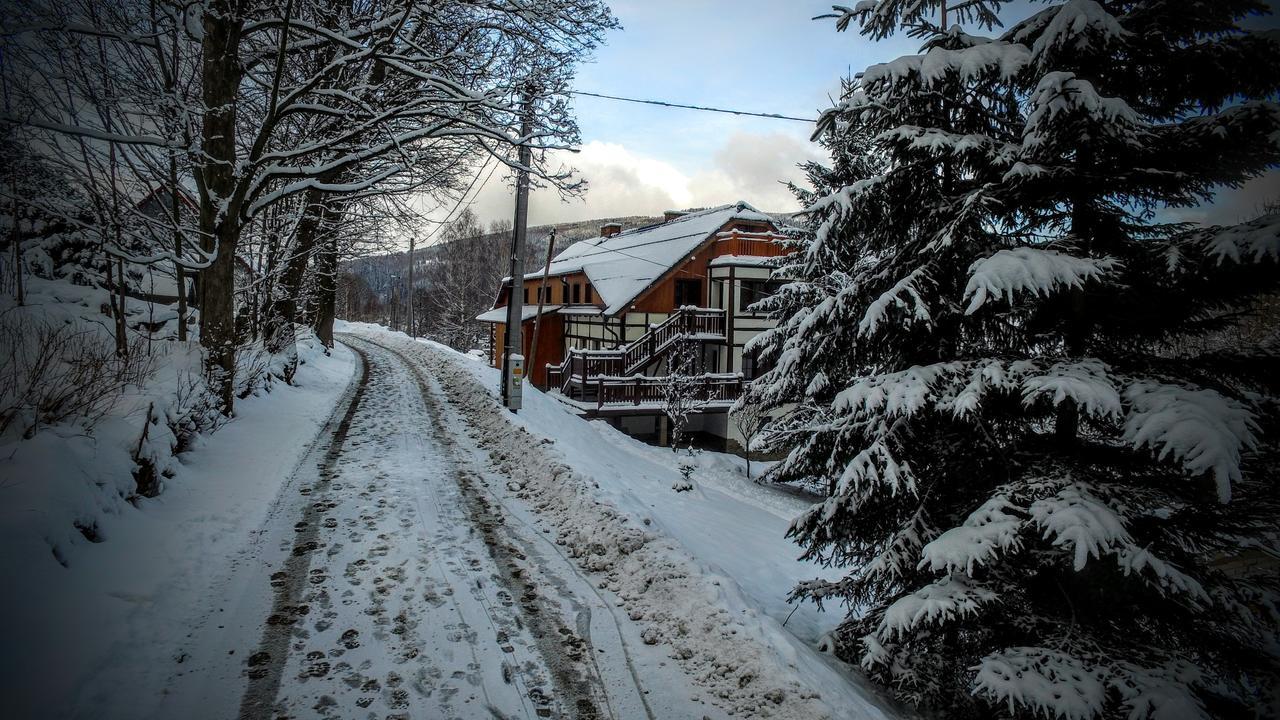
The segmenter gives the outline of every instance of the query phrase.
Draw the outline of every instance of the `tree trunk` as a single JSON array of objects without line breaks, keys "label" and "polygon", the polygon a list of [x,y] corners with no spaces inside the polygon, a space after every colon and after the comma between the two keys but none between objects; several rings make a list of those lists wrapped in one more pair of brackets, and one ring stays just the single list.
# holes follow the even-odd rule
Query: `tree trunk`
[{"label": "tree trunk", "polygon": [[122,258],[117,257],[116,261],[117,265],[117,272],[119,283],[117,291],[118,312],[117,317],[117,354],[122,357],[128,354],[128,343],[126,313],[127,306],[126,301],[126,277]]},{"label": "tree trunk", "polygon": [[317,298],[314,328],[317,338],[327,347],[333,347],[333,328],[335,316],[335,306],[336,286],[335,277],[337,249],[336,244],[336,236],[326,241],[325,246],[317,258]]},{"label": "tree trunk", "polygon": [[[1085,179],[1091,166],[1091,155],[1085,147],[1077,151],[1076,165],[1078,176],[1075,180],[1077,188],[1071,199],[1071,235],[1075,238],[1082,255],[1089,256],[1094,245],[1096,229]],[[1064,346],[1067,356],[1076,361],[1088,351],[1087,340],[1090,330],[1087,304],[1084,288],[1074,287],[1068,293],[1069,304],[1065,318]],[[1080,426],[1080,411],[1075,399],[1065,398],[1057,405],[1055,421],[1055,441],[1068,449],[1076,443]]]},{"label": "tree trunk", "polygon": [[324,193],[313,187],[304,194],[303,216],[295,233],[293,245],[290,249],[284,270],[274,290],[270,313],[266,322],[265,335],[267,350],[273,354],[284,353],[289,355],[286,367],[286,381],[291,382],[297,361],[295,324],[298,320],[298,301],[308,261],[313,254],[316,241],[325,211],[323,205]]},{"label": "tree trunk", "polygon": [[318,339],[328,348],[334,347],[333,328],[335,317],[336,293],[336,280],[339,239],[337,229],[342,212],[325,206],[321,214],[325,233],[320,250],[316,257],[316,311],[314,321],[314,330]]},{"label": "tree trunk", "polygon": [[169,163],[169,179],[171,191],[171,213],[174,226],[173,239],[175,278],[177,292],[178,316],[177,337],[179,341],[187,341],[186,275],[185,270],[180,260],[183,251],[182,242],[180,202],[176,156],[171,156]]},{"label": "tree trunk", "polygon": [[12,213],[10,233],[13,245],[15,282],[15,298],[18,306],[24,306],[25,298],[23,282],[23,258],[22,243],[19,225],[19,217],[16,185],[14,181],[11,185],[11,191],[14,198],[12,205]]},{"label": "tree trunk", "polygon": [[242,74],[239,58],[242,24],[238,4],[233,0],[211,0],[203,15],[202,97],[205,110],[202,127],[201,144],[203,163],[201,170],[206,191],[201,203],[200,224],[205,251],[217,251],[213,262],[200,273],[201,343],[206,352],[206,375],[219,398],[222,412],[230,416],[233,409],[235,360],[234,283],[234,259],[239,233],[238,207],[232,201],[236,188],[236,102]]}]

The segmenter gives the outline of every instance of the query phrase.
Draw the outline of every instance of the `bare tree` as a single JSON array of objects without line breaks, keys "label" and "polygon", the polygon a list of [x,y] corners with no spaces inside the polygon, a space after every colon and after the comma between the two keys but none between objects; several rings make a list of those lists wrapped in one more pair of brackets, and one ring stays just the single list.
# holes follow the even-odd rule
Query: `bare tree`
[{"label": "bare tree", "polygon": [[[201,252],[189,264],[200,270],[197,293],[208,373],[229,413],[233,403],[236,333],[235,282],[238,252],[255,219],[274,206],[306,196],[297,228],[276,238],[294,246],[285,257],[312,257],[317,246],[326,252],[316,288],[321,330],[331,323],[338,240],[319,246],[307,218],[323,226],[325,213],[373,195],[454,192],[485,155],[512,166],[517,144],[545,150],[572,146],[578,135],[565,97],[573,65],[616,22],[597,0],[547,0],[531,13],[521,4],[415,0],[348,5],[328,0],[213,0],[193,6],[180,0],[40,0],[9,21],[21,37],[22,76],[29,79],[21,105],[6,110],[5,120],[41,130],[51,146],[79,145],[84,162],[68,161],[93,184],[104,187],[103,172],[90,177],[90,167],[105,162],[112,198],[133,197],[121,188],[177,175],[164,166],[179,152],[189,168],[199,209],[195,232]],[[538,125],[532,134],[519,134],[514,99],[532,77],[539,85]],[[542,153],[533,171],[545,181],[572,191],[570,174],[549,168]],[[103,204],[109,235],[123,237],[125,211]],[[298,301],[289,260],[273,293]],[[178,240],[164,251],[176,263],[189,248]],[[117,264],[133,259],[117,251]],[[120,68],[132,69],[121,83]],[[288,316],[277,327],[293,327]]]},{"label": "bare tree", "polygon": [[735,405],[730,414],[744,440],[743,448],[745,456],[747,477],[751,480],[751,454],[753,441],[769,419],[763,405],[746,394]]},{"label": "bare tree", "polygon": [[482,225],[470,209],[465,209],[445,232],[424,272],[424,281],[427,298],[424,321],[427,336],[458,350],[469,350],[481,337],[484,328],[474,318],[491,306],[494,285],[489,284],[495,274],[494,269],[501,264],[502,255],[493,238],[483,233]]},{"label": "bare tree", "polygon": [[706,405],[706,398],[703,392],[700,347],[696,341],[681,339],[675,341],[666,356],[667,370],[663,385],[663,411],[670,422],[670,447],[676,452],[683,442],[690,417]]}]

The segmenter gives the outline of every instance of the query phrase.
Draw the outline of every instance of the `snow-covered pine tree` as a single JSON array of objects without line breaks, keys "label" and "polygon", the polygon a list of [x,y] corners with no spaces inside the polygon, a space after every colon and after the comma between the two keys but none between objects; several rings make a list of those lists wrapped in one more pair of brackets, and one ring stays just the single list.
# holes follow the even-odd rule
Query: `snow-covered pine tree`
[{"label": "snow-covered pine tree", "polygon": [[[1266,7],[1246,0],[1055,1],[993,38],[931,25],[940,3],[927,0],[869,0],[836,12],[838,26],[879,38],[903,29],[925,39],[921,53],[869,68],[819,123],[818,137],[837,157],[832,170],[810,169],[812,238],[780,270],[793,281],[765,303],[780,323],[750,346],[774,365],[751,391],[785,416],[769,426],[764,442],[790,454],[771,471],[775,480],[813,484],[828,495],[791,526],[808,557],[846,570],[844,578],[801,583],[795,598],[848,604],[849,616],[831,635],[832,648],[917,707],[944,709],[947,717],[1154,718],[1258,717],[1274,711],[1277,670],[1277,396],[1274,345],[1200,354],[1184,341],[1237,321],[1280,277],[1280,215],[1270,214],[1230,228],[1172,223],[1173,213],[1262,174],[1280,163],[1279,75],[1280,49],[1266,34],[1242,30],[1242,21]],[[952,4],[970,28],[994,29],[999,1]]]}]

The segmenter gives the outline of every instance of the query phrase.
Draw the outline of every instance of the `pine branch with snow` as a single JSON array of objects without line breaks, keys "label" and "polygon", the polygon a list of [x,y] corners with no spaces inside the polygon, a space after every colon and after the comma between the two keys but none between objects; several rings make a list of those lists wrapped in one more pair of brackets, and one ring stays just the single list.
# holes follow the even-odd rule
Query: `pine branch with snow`
[{"label": "pine branch with snow", "polygon": [[1246,344],[1204,343],[1243,322],[1279,290],[1280,228],[1271,214],[1227,228],[1162,222],[1161,209],[1203,203],[1222,185],[1238,185],[1280,163],[1279,80],[1249,70],[1280,61],[1275,38],[1245,29],[1243,18],[1265,9],[1257,2],[1110,3],[1086,0],[1054,1],[992,38],[929,26],[930,4],[882,0],[837,10],[837,25],[879,38],[899,29],[925,37],[920,53],[866,69],[819,122],[818,139],[833,152],[833,166],[806,168],[812,187],[799,190],[812,234],[778,270],[790,282],[763,304],[779,322],[750,344],[772,367],[751,389],[776,415],[760,445],[787,453],[769,475],[825,494],[790,527],[806,556],[843,570],[843,576],[800,583],[792,597],[850,608],[829,646],[912,704],[959,718],[1072,718],[1247,717],[1277,703],[1280,508],[1277,473],[1280,389],[1265,331]]}]

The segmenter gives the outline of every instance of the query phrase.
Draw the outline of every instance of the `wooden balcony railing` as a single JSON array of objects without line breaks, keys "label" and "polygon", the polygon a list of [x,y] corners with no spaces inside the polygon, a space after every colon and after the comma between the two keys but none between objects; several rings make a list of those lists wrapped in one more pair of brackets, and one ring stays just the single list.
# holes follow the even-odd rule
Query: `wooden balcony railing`
[{"label": "wooden balcony railing", "polygon": [[784,247],[777,242],[786,237],[775,233],[743,233],[735,231],[730,231],[719,235],[717,239],[716,254],[723,255],[773,257],[784,254]]},{"label": "wooden balcony railing", "polygon": [[[602,410],[607,406],[615,407],[630,405],[656,405],[664,402],[669,381],[667,377],[633,376],[629,377],[600,377],[595,380],[597,410]],[[703,403],[732,402],[740,396],[744,385],[743,375],[739,373],[716,374],[697,375],[694,393],[696,400]]]},{"label": "wooden balcony railing", "polygon": [[575,384],[579,386],[589,383],[601,376],[614,376],[622,374],[622,350],[608,350],[594,351],[571,349],[559,366],[547,364],[547,388],[559,388],[563,394],[569,395],[571,387]]}]

